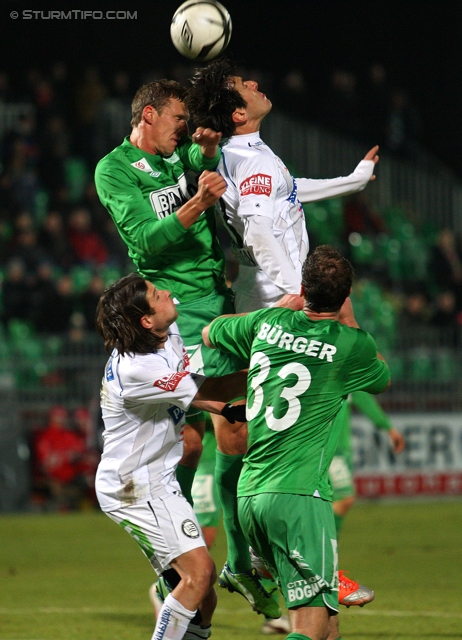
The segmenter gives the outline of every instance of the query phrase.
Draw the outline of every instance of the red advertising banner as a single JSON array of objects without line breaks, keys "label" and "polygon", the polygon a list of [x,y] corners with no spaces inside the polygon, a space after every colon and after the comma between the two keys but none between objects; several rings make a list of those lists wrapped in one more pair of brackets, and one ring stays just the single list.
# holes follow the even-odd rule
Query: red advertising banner
[{"label": "red advertising banner", "polygon": [[403,433],[407,443],[406,450],[396,457],[390,447],[387,432],[375,429],[368,419],[358,415],[352,415],[352,438],[354,454],[355,484],[358,497],[370,498],[381,497],[453,495],[462,495],[462,416],[458,414],[396,414],[390,416],[394,427]]}]

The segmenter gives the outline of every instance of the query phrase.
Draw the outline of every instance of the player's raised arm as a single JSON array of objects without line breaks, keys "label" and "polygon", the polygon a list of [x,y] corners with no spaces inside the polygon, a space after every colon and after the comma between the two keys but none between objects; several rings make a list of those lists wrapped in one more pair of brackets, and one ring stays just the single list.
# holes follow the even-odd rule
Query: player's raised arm
[{"label": "player's raised arm", "polygon": [[218,146],[222,138],[222,134],[211,129],[210,128],[198,127],[192,137],[193,142],[199,145],[201,148],[202,155],[208,158],[214,158],[217,154],[218,150]]},{"label": "player's raised arm", "polygon": [[217,202],[226,190],[226,183],[222,176],[216,172],[210,171],[204,171],[201,175],[198,182],[198,190],[196,194],[178,210],[176,214],[179,221],[185,228],[189,228],[198,219],[202,212]]},{"label": "player's raised arm", "polygon": [[[365,155],[364,160],[368,161],[371,160],[374,164],[375,165],[377,164],[379,160],[379,156],[377,155],[379,148],[378,144],[376,145]],[[370,181],[372,181],[376,179],[376,178],[375,174],[371,174]]]},{"label": "player's raised arm", "polygon": [[379,149],[378,144],[370,149],[351,174],[335,178],[325,179],[295,178],[297,186],[297,196],[301,203],[306,203],[320,201],[326,199],[342,196],[346,196],[363,190],[369,182],[375,180],[374,169],[379,160],[377,153]]}]

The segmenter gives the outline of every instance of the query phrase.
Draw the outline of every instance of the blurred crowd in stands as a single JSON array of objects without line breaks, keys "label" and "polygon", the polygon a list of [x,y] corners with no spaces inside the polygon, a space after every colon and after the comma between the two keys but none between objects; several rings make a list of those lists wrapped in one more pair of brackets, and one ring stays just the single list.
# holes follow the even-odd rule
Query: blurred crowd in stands
[{"label": "blurred crowd in stands", "polygon": [[[57,62],[48,69],[31,68],[21,84],[4,72],[0,73],[0,146],[1,156],[0,189],[0,266],[2,281],[2,320],[5,327],[15,318],[27,321],[40,333],[66,332],[73,324],[93,330],[96,303],[106,284],[133,267],[109,216],[98,200],[92,177],[96,162],[119,143],[130,131],[131,100],[138,84],[165,74],[156,72],[141,78],[132,78],[125,72],[119,71],[104,79],[96,67],[87,67],[79,78],[71,78],[64,62]],[[337,68],[315,100],[299,71],[292,70],[276,85],[275,79],[251,70],[238,70],[239,74],[256,78],[274,100],[275,105],[350,137],[379,143],[388,151],[410,158],[417,154],[420,119],[406,92],[391,85],[383,65],[373,64],[362,84],[352,73]],[[462,254],[458,241],[450,230],[442,230],[432,241],[427,269],[419,282],[413,281],[401,306],[403,324],[428,323],[446,327],[455,323],[462,310]],[[364,248],[368,238],[376,239],[389,231],[384,215],[374,210],[366,192],[342,202],[342,221],[335,241],[343,245],[361,275],[371,275],[371,266],[355,248],[355,239],[360,238]],[[194,68],[187,65],[173,69],[169,75],[186,84]],[[318,226],[311,224],[308,212],[308,224],[312,245],[318,241]],[[379,269],[375,274],[387,286],[391,276]]]},{"label": "blurred crowd in stands", "polygon": [[[130,134],[131,100],[140,83],[167,76],[186,84],[194,68],[185,66],[136,78],[121,70],[104,78],[96,67],[88,67],[79,78],[71,77],[65,64],[59,61],[47,69],[31,68],[21,81],[0,71],[0,365],[13,356],[23,358],[26,364],[14,383],[26,391],[30,383],[43,385],[69,385],[76,403],[79,389],[94,384],[85,367],[75,364],[79,346],[88,339],[101,347],[94,331],[95,310],[99,297],[107,285],[134,268],[106,210],[101,206],[92,180],[96,162]],[[462,247],[451,229],[415,230],[403,210],[377,211],[366,192],[350,197],[305,206],[311,247],[326,242],[338,245],[353,261],[358,279],[353,299],[361,325],[376,335],[380,348],[390,357],[399,346],[399,335],[417,336],[431,344],[434,328],[440,329],[438,346],[459,347],[462,321]],[[254,70],[238,70],[239,75],[256,79],[278,108],[347,137],[382,146],[385,151],[410,160],[418,160],[421,119],[406,90],[392,86],[382,65],[374,64],[362,84],[348,71],[335,69],[324,90],[312,95],[301,72],[293,69],[280,81]],[[95,438],[97,418],[85,407],[56,405],[30,430],[35,498],[61,510],[95,504],[92,481],[98,456]],[[224,228],[219,229],[228,260],[229,281],[237,275]],[[63,356],[60,367],[50,367],[46,354]],[[11,372],[0,371],[0,384],[8,388]],[[414,366],[416,377],[423,373],[421,352]],[[400,363],[395,357],[393,374],[399,379]],[[434,376],[433,363],[425,375]]]},{"label": "blurred crowd in stands", "polygon": [[45,425],[32,431],[30,438],[32,455],[33,499],[36,505],[42,506],[47,510],[63,511],[90,508],[96,505],[96,497],[94,489],[94,481],[96,470],[100,457],[100,452],[94,439],[94,430],[92,416],[87,407],[79,407],[71,413],[63,406],[56,405],[50,408]]}]

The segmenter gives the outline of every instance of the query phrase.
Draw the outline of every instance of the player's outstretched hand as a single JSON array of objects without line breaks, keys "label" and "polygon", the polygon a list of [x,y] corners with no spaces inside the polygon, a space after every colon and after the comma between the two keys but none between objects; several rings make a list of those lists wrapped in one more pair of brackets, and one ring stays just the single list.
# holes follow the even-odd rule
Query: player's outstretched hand
[{"label": "player's outstretched hand", "polygon": [[204,156],[211,158],[216,157],[217,149],[222,137],[222,134],[211,129],[210,128],[198,127],[192,136],[192,141],[201,146],[201,151]]},{"label": "player's outstretched hand", "polygon": [[201,175],[198,181],[198,190],[195,198],[198,198],[204,210],[216,203],[226,190],[227,187],[226,182],[220,174],[214,171],[204,171]]},{"label": "player's outstretched hand", "polygon": [[[377,154],[379,149],[379,145],[376,145],[365,155],[364,160],[371,160],[376,164],[377,164],[379,160],[379,156]],[[373,174],[370,179],[370,181],[375,180],[376,176]]]},{"label": "player's outstretched hand", "polygon": [[277,307],[289,308],[295,311],[302,310],[304,306],[304,299],[302,296],[295,294],[285,294],[276,302],[274,306]]},{"label": "player's outstretched hand", "polygon": [[393,428],[388,431],[389,436],[393,449],[394,453],[397,454],[401,453],[405,449],[406,443],[404,437],[400,432]]}]

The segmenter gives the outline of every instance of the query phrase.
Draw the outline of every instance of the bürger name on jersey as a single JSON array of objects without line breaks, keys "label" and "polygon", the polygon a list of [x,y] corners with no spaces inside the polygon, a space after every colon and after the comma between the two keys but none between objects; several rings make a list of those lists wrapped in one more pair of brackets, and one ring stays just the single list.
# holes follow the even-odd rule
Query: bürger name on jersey
[{"label": "b\u00fcrger name on jersey", "polygon": [[266,174],[258,173],[242,181],[239,188],[241,196],[246,196],[252,194],[270,196],[272,189],[272,177]]},{"label": "b\u00fcrger name on jersey", "polygon": [[281,325],[272,326],[267,323],[263,323],[257,336],[261,340],[265,340],[268,344],[277,346],[278,348],[293,351],[294,353],[303,354],[321,359],[325,359],[329,362],[333,362],[333,356],[338,349],[334,346],[314,339],[309,340],[303,336],[296,337],[292,334],[284,331]]}]

